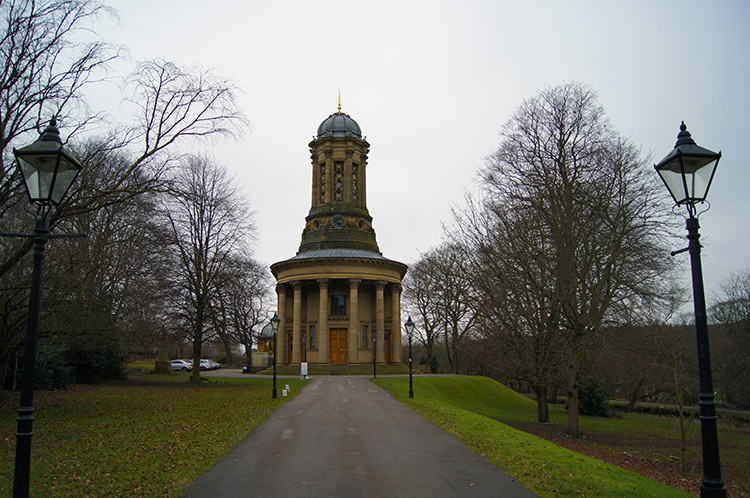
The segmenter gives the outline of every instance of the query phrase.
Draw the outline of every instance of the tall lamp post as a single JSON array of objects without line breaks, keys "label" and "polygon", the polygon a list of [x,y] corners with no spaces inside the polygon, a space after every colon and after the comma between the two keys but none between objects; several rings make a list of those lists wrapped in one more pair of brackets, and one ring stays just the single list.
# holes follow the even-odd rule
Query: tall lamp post
[{"label": "tall lamp post", "polygon": [[273,380],[272,395],[272,399],[277,399],[277,337],[280,320],[278,316],[277,312],[275,312],[273,318],[270,320],[272,328],[274,340],[274,349],[273,372]]},{"label": "tall lamp post", "polygon": [[35,228],[32,238],[34,242],[33,268],[28,319],[24,350],[21,395],[17,418],[16,449],[13,497],[29,497],[30,466],[33,417],[34,376],[41,298],[42,270],[47,239],[55,237],[49,234],[49,225],[47,217],[51,208],[60,204],[82,168],[80,163],[64,149],[56,123],[53,118],[38,140],[22,149],[14,149],[17,165],[21,173],[29,200],[38,206]]},{"label": "tall lamp post", "polygon": [[715,394],[712,381],[707,320],[701,262],[700,260],[699,225],[696,213],[696,205],[705,201],[721,155],[697,145],[682,121],[674,149],[660,162],[654,166],[677,205],[683,205],[687,208],[688,214],[686,225],[689,243],[688,248],[672,252],[672,256],[687,250],[690,254],[698,353],[700,393],[700,412],[704,474],[701,487],[701,497],[726,497],[727,493],[721,474],[717,431]]},{"label": "tall lamp post", "polygon": [[373,378],[376,378],[376,353],[377,349],[376,346],[377,334],[376,332],[372,332],[371,339],[372,339],[373,351],[372,355],[373,359]]},{"label": "tall lamp post", "polygon": [[414,398],[413,386],[412,379],[412,338],[414,330],[415,325],[409,314],[408,318],[405,324],[405,328],[407,333],[409,348],[409,398]]}]

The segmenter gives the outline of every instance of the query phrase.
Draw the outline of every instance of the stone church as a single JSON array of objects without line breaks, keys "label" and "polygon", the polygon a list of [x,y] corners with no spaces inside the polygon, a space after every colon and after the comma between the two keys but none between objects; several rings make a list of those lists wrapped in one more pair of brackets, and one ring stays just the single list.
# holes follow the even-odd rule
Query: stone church
[{"label": "stone church", "polygon": [[303,360],[311,364],[331,365],[364,364],[375,362],[379,364],[400,363],[402,359],[401,336],[401,282],[407,271],[407,265],[383,257],[379,250],[367,205],[366,186],[368,145],[356,121],[342,111],[339,103],[338,111],[324,120],[318,128],[316,137],[309,143],[312,163],[312,189],[311,208],[306,218],[299,248],[295,257],[272,264],[270,269],[277,281],[278,314],[280,319],[277,350],[279,365],[300,364]]}]

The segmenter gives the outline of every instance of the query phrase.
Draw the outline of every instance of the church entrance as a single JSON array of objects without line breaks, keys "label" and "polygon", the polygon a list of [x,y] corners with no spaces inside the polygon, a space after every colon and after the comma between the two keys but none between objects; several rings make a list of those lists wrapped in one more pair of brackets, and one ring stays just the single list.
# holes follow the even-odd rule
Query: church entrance
[{"label": "church entrance", "polygon": [[347,329],[329,329],[330,343],[330,364],[347,364],[347,353],[348,333]]}]

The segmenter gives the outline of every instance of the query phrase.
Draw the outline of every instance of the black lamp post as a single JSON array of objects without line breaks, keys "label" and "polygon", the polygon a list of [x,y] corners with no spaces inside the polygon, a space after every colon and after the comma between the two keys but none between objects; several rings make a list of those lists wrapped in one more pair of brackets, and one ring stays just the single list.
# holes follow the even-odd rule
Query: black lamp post
[{"label": "black lamp post", "polygon": [[686,224],[689,243],[688,248],[673,252],[672,255],[686,251],[690,252],[697,338],[700,392],[700,412],[704,474],[701,487],[701,497],[726,497],[727,493],[721,474],[718,440],[717,434],[715,394],[712,381],[706,308],[700,257],[699,224],[696,215],[696,204],[704,203],[721,155],[699,146],[694,142],[683,121],[675,147],[655,168],[664,182],[677,205],[685,205],[689,215]]},{"label": "black lamp post", "polygon": [[409,346],[409,398],[414,398],[412,378],[412,338],[414,330],[415,325],[410,316],[410,314],[405,324],[405,327],[407,334]]},{"label": "black lamp post", "polygon": [[376,378],[376,353],[377,349],[376,347],[377,333],[373,332],[371,336],[373,348],[373,378]]},{"label": "black lamp post", "polygon": [[306,362],[306,355],[307,337],[304,331],[301,335],[302,351],[302,362]]},{"label": "black lamp post", "polygon": [[273,318],[270,320],[272,328],[274,340],[274,348],[273,371],[273,380],[272,395],[272,399],[277,399],[277,336],[280,320],[277,313],[275,311]]},{"label": "black lamp post", "polygon": [[13,497],[29,497],[30,466],[33,417],[34,376],[41,298],[42,269],[47,241],[50,237],[47,216],[51,207],[59,205],[82,168],[78,160],[64,150],[55,119],[52,119],[40,138],[32,144],[20,149],[14,149],[14,154],[30,201],[38,206],[38,213],[33,237],[34,245],[34,259],[27,331],[25,340],[21,392],[17,421],[17,441],[15,463]]}]

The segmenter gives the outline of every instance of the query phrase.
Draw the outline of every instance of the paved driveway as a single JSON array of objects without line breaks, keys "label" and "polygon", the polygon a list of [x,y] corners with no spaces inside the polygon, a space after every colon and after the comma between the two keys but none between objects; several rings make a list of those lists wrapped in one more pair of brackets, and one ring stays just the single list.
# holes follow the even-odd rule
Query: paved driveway
[{"label": "paved driveway", "polygon": [[183,496],[188,497],[429,497],[477,496],[529,497],[536,496],[479,455],[391,397],[364,377],[314,377],[305,389],[268,419],[222,461],[196,481]]}]

